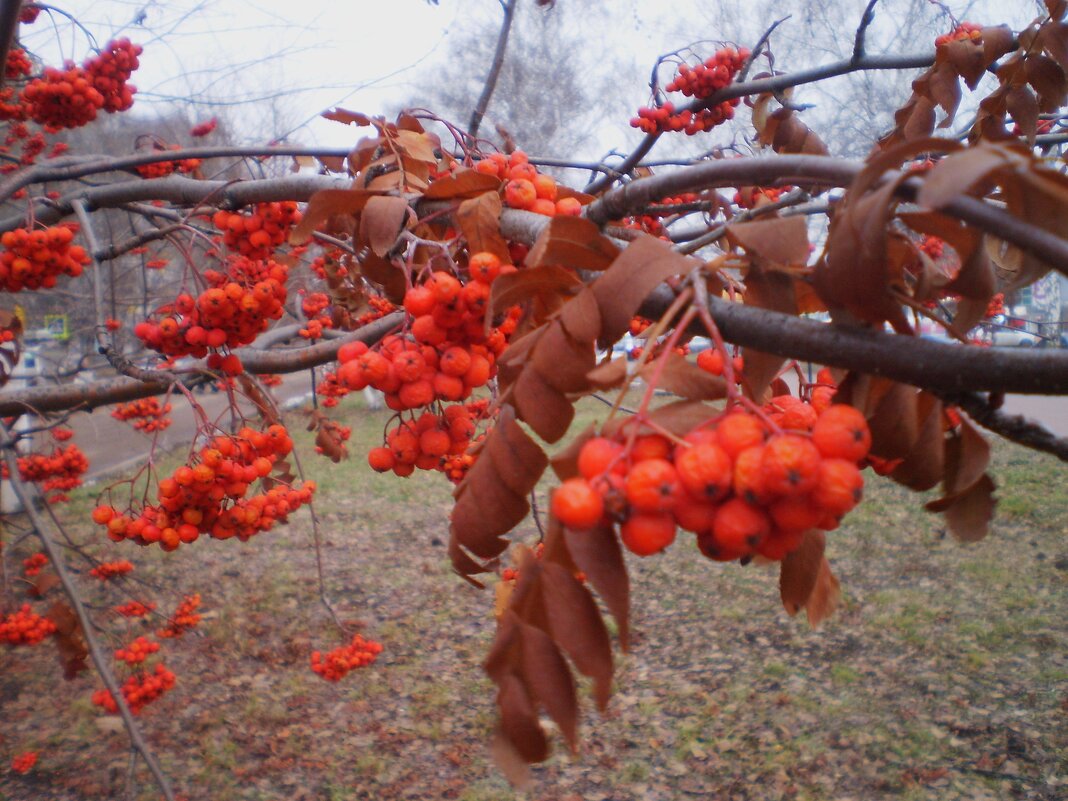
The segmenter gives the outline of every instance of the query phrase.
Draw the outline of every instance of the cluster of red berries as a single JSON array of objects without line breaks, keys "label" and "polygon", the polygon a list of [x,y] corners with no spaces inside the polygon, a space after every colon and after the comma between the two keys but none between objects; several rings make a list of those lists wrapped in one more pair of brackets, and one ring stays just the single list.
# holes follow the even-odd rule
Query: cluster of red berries
[{"label": "cluster of red berries", "polygon": [[1005,313],[1004,298],[1004,293],[998,293],[992,297],[988,304],[985,314],[986,319],[1002,315]]},{"label": "cluster of red berries", "polygon": [[[658,201],[655,205],[666,207],[679,206],[696,202],[701,198],[698,193],[687,193],[666,197]],[[649,212],[649,217],[664,217],[676,213],[673,209],[668,208]]]},{"label": "cluster of red berries", "polygon": [[[688,135],[710,130],[733,117],[735,107],[739,105],[740,97],[723,101],[710,108],[693,111],[686,109],[677,112],[673,102],[668,101],[656,108],[643,107],[638,110],[638,115],[630,121],[630,125],[648,134],[660,132],[683,131]],[[748,49],[723,48],[704,62],[694,67],[684,64],[680,65],[673,80],[665,87],[668,92],[678,91],[686,97],[705,98],[724,88],[730,84],[749,56]]]},{"label": "cluster of red berries", "polygon": [[646,330],[652,325],[652,321],[646,318],[637,315],[631,318],[629,326],[629,331],[632,336],[637,336]]},{"label": "cluster of red berries", "polygon": [[[60,493],[49,498],[53,502],[66,498],[61,493],[75,488],[81,485],[83,475],[89,467],[88,459],[76,444],[72,443],[65,447],[57,447],[49,454],[29,454],[18,458],[19,477],[25,482],[38,483],[43,491]],[[0,466],[0,476],[8,478],[7,464]]]},{"label": "cluster of red berries", "polygon": [[124,604],[113,607],[114,611],[121,616],[131,618],[143,617],[156,609],[156,605],[154,602],[144,603],[134,600]]},{"label": "cluster of red berries", "polygon": [[199,594],[193,594],[184,598],[177,608],[174,614],[168,621],[167,626],[157,631],[157,636],[167,639],[175,638],[180,636],[200,623],[201,615],[195,611],[200,605],[201,599]]},{"label": "cluster of red berries", "polygon": [[72,244],[77,226],[61,225],[55,227],[33,230],[21,228],[6,232],[0,238],[0,246],[4,247],[0,255],[0,291],[17,292],[23,289],[35,290],[55,287],[58,276],[67,275],[77,278],[90,260],[88,255],[82,246]]},{"label": "cluster of red berries", "polygon": [[135,87],[128,84],[128,80],[139,65],[138,58],[143,49],[125,39],[118,39],[108,43],[98,55],[86,60],[81,67],[69,61],[62,70],[50,67],[45,68],[41,76],[30,81],[22,90],[17,101],[5,104],[15,108],[4,108],[13,119],[31,119],[51,131],[80,127],[92,122],[100,111],[112,113],[126,110],[132,106]]},{"label": "cluster of red berries", "polygon": [[[187,174],[195,172],[200,166],[202,161],[196,158],[169,160],[140,165],[135,168],[138,174],[145,179],[153,179],[166,177],[176,172]],[[179,150],[181,146],[173,145],[170,150]],[[162,151],[167,148],[157,147],[156,149]]]},{"label": "cluster of red berries", "polygon": [[108,581],[118,576],[126,575],[134,570],[134,565],[127,560],[120,560],[118,561],[102,563],[90,570],[89,575],[102,581]]},{"label": "cluster of red berries", "polygon": [[326,293],[316,292],[304,294],[302,289],[302,310],[307,320],[306,326],[299,330],[299,334],[303,339],[316,340],[322,337],[323,330],[334,326],[331,316],[327,312],[331,304],[330,298]]},{"label": "cluster of red berries", "polygon": [[139,57],[142,52],[142,46],[133,44],[126,37],[109,42],[99,54],[84,63],[84,69],[91,78],[93,85],[104,99],[103,109],[110,113],[125,111],[132,106],[136,88],[127,84],[132,74],[139,66]]},{"label": "cluster of red berries", "polygon": [[5,78],[11,80],[30,75],[33,69],[33,65],[25,51],[20,48],[14,47],[9,50],[6,61],[5,68]]},{"label": "cluster of red berries", "polygon": [[23,604],[19,610],[0,619],[0,642],[12,646],[37,644],[56,632],[57,628],[54,622],[33,612],[30,604]]},{"label": "cluster of red berries", "polygon": [[413,317],[408,336],[388,336],[372,351],[362,342],[348,343],[339,350],[338,381],[354,392],[369,386],[385,393],[386,406],[398,412],[428,406],[436,401],[460,401],[468,398],[473,390],[486,384],[496,373],[496,358],[507,346],[507,338],[517,326],[519,309],[510,310],[501,324],[487,335],[485,331],[485,313],[492,283],[505,267],[493,253],[479,253],[471,256],[468,267],[470,277],[465,285],[448,272],[435,272],[424,283],[410,288],[404,297],[404,308]]},{"label": "cluster of red berries", "polygon": [[473,167],[478,172],[497,177],[506,182],[503,189],[504,202],[511,208],[526,210],[547,216],[580,216],[582,203],[575,197],[558,197],[558,186],[552,177],[538,172],[537,168],[531,164],[525,152],[517,150],[508,155],[495,153],[474,163]]},{"label": "cluster of red berries", "polygon": [[37,553],[23,560],[23,577],[30,578],[37,576],[48,564],[48,557],[43,553]]},{"label": "cluster of red berries", "polygon": [[68,441],[74,437],[74,430],[62,426],[51,429],[51,435],[54,440],[62,442]]},{"label": "cluster of red berries", "polygon": [[169,415],[172,410],[171,403],[160,404],[157,398],[151,397],[117,405],[110,414],[113,418],[130,423],[135,429],[147,433],[151,433],[164,430],[170,426],[172,421]]},{"label": "cluster of red berries", "polygon": [[951,42],[967,40],[979,43],[982,39],[982,26],[978,24],[969,22],[962,22],[948,34],[942,34],[935,39],[935,46],[940,47]]},{"label": "cluster of red berries", "polygon": [[[156,310],[157,319],[145,320],[134,327],[134,334],[149,347],[169,357],[193,356],[202,359],[211,348],[236,348],[251,342],[266,329],[271,320],[278,319],[283,315],[288,268],[273,261],[265,262],[251,261],[240,257],[230,260],[226,274],[215,270],[205,270],[204,277],[210,286],[196,298],[186,292],[179,295],[174,302]],[[211,355],[219,357],[209,362],[209,367],[222,369],[231,375],[242,371],[237,356]]]},{"label": "cluster of red berries", "polygon": [[348,645],[339,647],[323,655],[320,651],[313,651],[310,660],[311,669],[323,678],[330,681],[338,681],[354,669],[367,666],[374,662],[383,649],[381,644],[375,641],[365,640],[361,635],[355,635]]},{"label": "cluster of red berries", "polygon": [[563,524],[576,529],[591,528],[606,519],[622,521],[620,532],[624,546],[642,557],[661,551],[675,540],[677,526],[696,533],[699,550],[711,560],[730,561],[759,555],[778,561],[799,546],[806,531],[816,528],[832,531],[860,499],[864,483],[858,465],[867,455],[871,439],[864,415],[848,405],[833,405],[820,414],[799,411],[809,405],[797,398],[772,419],[737,408],[686,434],[678,445],[657,434],[636,437],[629,451],[622,440],[598,437],[588,441],[579,452],[578,467],[581,476],[565,481],[552,495],[552,512]]},{"label": "cluster of red berries", "polygon": [[748,209],[757,208],[778,201],[782,195],[792,190],[793,186],[773,187],[764,187],[748,186],[739,188],[736,192],[733,199],[734,203],[741,208]]},{"label": "cluster of red berries", "polygon": [[[136,715],[146,706],[159,698],[176,685],[176,676],[161,663],[156,665],[155,670],[151,672],[142,672],[129,677],[121,687],[121,691],[131,712]],[[117,704],[109,691],[101,688],[93,693],[92,702],[113,715],[119,711]]]},{"label": "cluster of red berries", "polygon": [[460,480],[474,461],[474,456],[468,460],[454,458],[464,456],[475,433],[475,424],[473,416],[466,406],[459,404],[446,405],[441,415],[427,411],[414,421],[401,421],[387,433],[384,446],[371,449],[368,454],[368,464],[377,472],[391,472],[400,477],[410,476],[416,468],[426,470],[438,470],[446,473],[452,481],[458,473]]},{"label": "cluster of red berries", "polygon": [[30,751],[18,755],[14,757],[11,764],[11,768],[15,773],[24,774],[28,773],[36,764],[38,760],[38,752]]},{"label": "cluster of red berries", "polygon": [[213,117],[208,120],[194,126],[190,131],[190,136],[197,138],[205,137],[211,133],[216,129],[218,122],[217,117]]},{"label": "cluster of red berries", "polygon": [[160,649],[159,643],[150,640],[143,636],[139,636],[124,648],[117,649],[114,653],[114,658],[131,666],[141,664],[152,654],[157,653]]},{"label": "cluster of red berries", "polygon": [[157,491],[159,505],[146,505],[138,512],[121,513],[111,506],[101,505],[91,515],[97,524],[106,526],[109,538],[116,542],[128,539],[142,545],[157,543],[166,551],[174,551],[180,544],[195,542],[202,533],[217,539],[237,538],[244,541],[258,533],[269,530],[279,521],[310,500],[315,489],[314,482],[305,482],[299,490],[280,484],[247,498],[251,484],[270,475],[276,462],[292,451],[292,441],[284,427],[276,424],[262,432],[245,427],[235,436],[215,436],[188,464],[177,468],[171,476],[160,481]]},{"label": "cluster of red berries", "polygon": [[259,377],[260,383],[267,387],[277,387],[282,385],[283,380],[280,374],[261,374]]},{"label": "cluster of red berries", "polygon": [[223,232],[223,240],[227,247],[250,259],[265,260],[269,258],[274,249],[285,242],[291,228],[300,221],[301,215],[294,201],[257,203],[250,214],[218,210],[212,218],[216,228]]},{"label": "cluster of red berries", "polygon": [[704,98],[728,86],[751,54],[747,48],[736,49],[731,46],[718,51],[703,62],[691,67],[685,63],[680,64],[673,80],[664,87],[667,92],[679,92],[687,97]]}]

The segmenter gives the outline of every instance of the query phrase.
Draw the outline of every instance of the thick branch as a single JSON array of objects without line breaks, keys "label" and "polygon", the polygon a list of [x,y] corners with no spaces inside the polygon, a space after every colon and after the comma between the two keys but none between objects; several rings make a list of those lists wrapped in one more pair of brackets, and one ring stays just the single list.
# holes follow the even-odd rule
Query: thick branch
[{"label": "thick branch", "polygon": [[[7,393],[0,397],[0,417],[20,415],[27,412],[51,412],[67,410],[91,410],[99,407],[165,393],[172,383],[163,378],[157,381],[137,381],[126,377],[96,381],[89,384],[71,384]],[[310,347],[280,351],[269,351],[258,348],[243,348],[236,351],[246,371],[256,374],[273,373],[291,373],[330,362],[336,358],[337,350],[346,342],[361,341],[372,345],[396,327],[401,321],[400,313],[394,313],[363,327],[349,336],[321,343]]]},{"label": "thick branch", "polygon": [[503,7],[504,15],[492,63],[481,93],[472,114],[468,128],[468,134],[472,140],[476,139],[478,131],[495,89],[504,61],[509,36],[513,21],[518,0],[509,0]]},{"label": "thick branch", "polygon": [[[209,201],[216,207],[237,208],[256,202],[280,201],[284,200],[307,201],[315,192],[325,189],[349,188],[353,182],[348,178],[314,175],[290,175],[286,177],[245,181],[218,181],[198,180],[176,175],[160,179],[122,182],[77,190],[55,201],[37,199],[34,208],[35,221],[45,224],[52,224],[71,214],[77,199],[84,200],[87,210],[114,207],[136,201],[162,200],[185,206],[196,206]],[[0,232],[11,230],[24,225],[25,215],[19,214],[0,219]]]},{"label": "thick branch", "polygon": [[0,200],[5,200],[21,188],[37,183],[71,180],[101,173],[117,171],[129,171],[139,166],[170,161],[213,158],[302,156],[344,158],[348,156],[351,148],[319,148],[304,146],[207,146],[173,150],[157,150],[120,157],[100,155],[81,156],[53,160],[33,166],[16,173],[0,186]]},{"label": "thick branch", "polygon": [[[14,43],[21,13],[22,0],[6,0],[0,10],[0,65],[7,64],[7,56]],[[0,87],[2,87],[5,76],[4,71],[0,69]]]},{"label": "thick branch", "polygon": [[[828,324],[710,297],[708,302],[711,313],[724,338],[731,342],[776,355],[885,377],[938,393],[996,392],[1024,394],[1068,394],[1068,351],[1047,349],[980,348],[944,343],[921,338]],[[656,319],[665,312],[673,300],[673,292],[662,286],[648,298],[639,314]]]},{"label": "thick branch", "polygon": [[1056,456],[1063,461],[1068,462],[1068,438],[1058,437],[1041,423],[1021,415],[1010,414],[992,405],[988,399],[977,393],[942,394],[943,400],[958,406],[968,413],[971,418],[989,430],[1004,438],[1034,450],[1045,452]]},{"label": "thick branch", "polygon": [[3,458],[9,472],[11,485],[38,536],[76,615],[92,660],[97,671],[115,702],[128,734],[132,746],[142,755],[166,801],[174,801],[174,796],[169,783],[153,753],[146,743],[96,637],[85,607],[62,560],[62,556],[49,535],[45,524],[34,505],[36,499],[19,477],[18,463],[14,448],[14,439],[6,428],[0,429],[1,445],[4,451]]}]

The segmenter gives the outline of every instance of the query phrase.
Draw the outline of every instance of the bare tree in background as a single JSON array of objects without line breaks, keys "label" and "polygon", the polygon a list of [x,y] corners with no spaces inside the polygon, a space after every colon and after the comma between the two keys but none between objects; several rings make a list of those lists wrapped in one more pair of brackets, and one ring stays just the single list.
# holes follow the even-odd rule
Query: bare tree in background
[{"label": "bare tree in background", "polygon": [[[579,4],[561,3],[553,7],[539,7],[528,0],[519,2],[499,77],[478,135],[503,145],[503,138],[496,130],[505,130],[519,147],[537,155],[568,157],[580,149],[594,147],[594,129],[602,117],[627,114],[627,101],[617,91],[600,52],[588,48],[588,34],[596,19],[610,12],[604,0],[593,0]],[[462,125],[468,121],[482,90],[500,33],[500,15],[452,35],[447,59],[418,77],[417,87],[403,105],[426,107],[442,117]]]}]

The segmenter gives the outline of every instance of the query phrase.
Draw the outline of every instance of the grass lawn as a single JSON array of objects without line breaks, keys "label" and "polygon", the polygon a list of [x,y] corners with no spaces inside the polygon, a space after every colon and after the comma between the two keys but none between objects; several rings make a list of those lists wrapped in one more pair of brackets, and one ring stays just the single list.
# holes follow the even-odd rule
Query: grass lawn
[{"label": "grass lawn", "polygon": [[[495,720],[492,686],[479,667],[494,633],[493,592],[475,590],[452,574],[445,551],[451,485],[436,473],[403,480],[371,472],[362,454],[380,437],[389,413],[365,411],[351,398],[335,416],[353,427],[350,460],[339,465],[305,454],[307,474],[317,481],[328,591],[342,618],[385,646],[377,664],[330,684],[308,669],[310,651],[335,647],[345,640],[319,602],[309,513],[296,513],[289,526],[243,542],[200,541],[173,554],[110,543],[85,523],[98,487],[81,490],[61,513],[78,541],[102,558],[134,560],[141,583],[124,582],[125,590],[170,612],[184,594],[200,592],[206,619],[196,631],[162,643],[166,664],[179,676],[176,689],[143,712],[140,723],[180,794],[189,799],[420,799],[580,801],[701,797],[721,799],[1063,799],[1068,789],[1068,465],[1012,446],[997,444],[993,469],[1002,501],[989,539],[963,546],[946,535],[941,520],[922,511],[922,498],[869,473],[865,500],[828,539],[831,564],[842,583],[845,599],[837,615],[816,631],[782,612],[773,571],[707,562],[685,536],[659,558],[631,559],[634,642],[630,654],[618,654],[617,685],[607,716],[598,715],[587,700],[579,756],[560,750],[535,772],[534,785],[516,793],[500,778],[486,750]],[[48,647],[0,650],[0,801],[117,798],[126,792],[129,752],[125,733],[89,703],[98,680],[90,673],[64,683]],[[146,630],[146,624],[121,622],[105,610],[128,597],[83,576],[80,581],[112,648]],[[13,756],[27,749],[40,751],[39,765],[25,778],[7,769]],[[136,773],[132,798],[156,797],[144,766]],[[9,577],[31,551],[23,544],[6,556]],[[608,408],[587,400],[581,416],[602,420]],[[527,521],[513,537],[532,544],[537,530]]]}]

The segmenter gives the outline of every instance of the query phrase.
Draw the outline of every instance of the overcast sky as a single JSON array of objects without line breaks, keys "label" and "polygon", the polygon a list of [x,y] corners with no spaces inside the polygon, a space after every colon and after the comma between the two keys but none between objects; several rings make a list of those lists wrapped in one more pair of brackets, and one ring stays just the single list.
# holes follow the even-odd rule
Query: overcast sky
[{"label": "overcast sky", "polygon": [[[103,41],[118,33],[146,46],[141,67],[133,80],[141,92],[135,108],[143,114],[177,97],[193,100],[196,118],[207,119],[224,109],[250,141],[265,141],[260,131],[271,127],[270,135],[294,130],[293,141],[343,146],[353,143],[354,130],[318,118],[319,111],[337,105],[374,114],[404,99],[421,71],[448,57],[451,31],[478,18],[500,21],[500,7],[495,0],[441,0],[437,6],[422,0],[299,0],[258,0],[252,3],[235,0],[74,0],[57,4]],[[614,63],[620,76],[634,75],[636,105],[645,100],[648,71],[657,55],[678,48],[691,39],[718,36],[707,28],[708,0],[675,0],[669,5],[647,0],[606,0],[612,11],[609,29],[602,20],[590,32],[591,47],[606,48],[606,63]],[[42,14],[37,24],[21,29],[28,47],[52,61],[71,56],[80,61],[88,53],[86,34],[59,17]],[[980,22],[994,18],[1019,24],[1033,17],[1033,0],[950,2],[954,9]],[[611,120],[611,146],[626,146],[636,140],[625,119]],[[774,11],[788,4],[756,0],[737,6]],[[823,0],[831,5],[863,8],[864,0]],[[768,20],[754,19],[738,30],[761,31]],[[711,7],[727,8],[737,4],[732,0],[722,0]],[[586,0],[559,0],[559,4],[581,4]],[[892,25],[885,15],[877,23]]]}]

